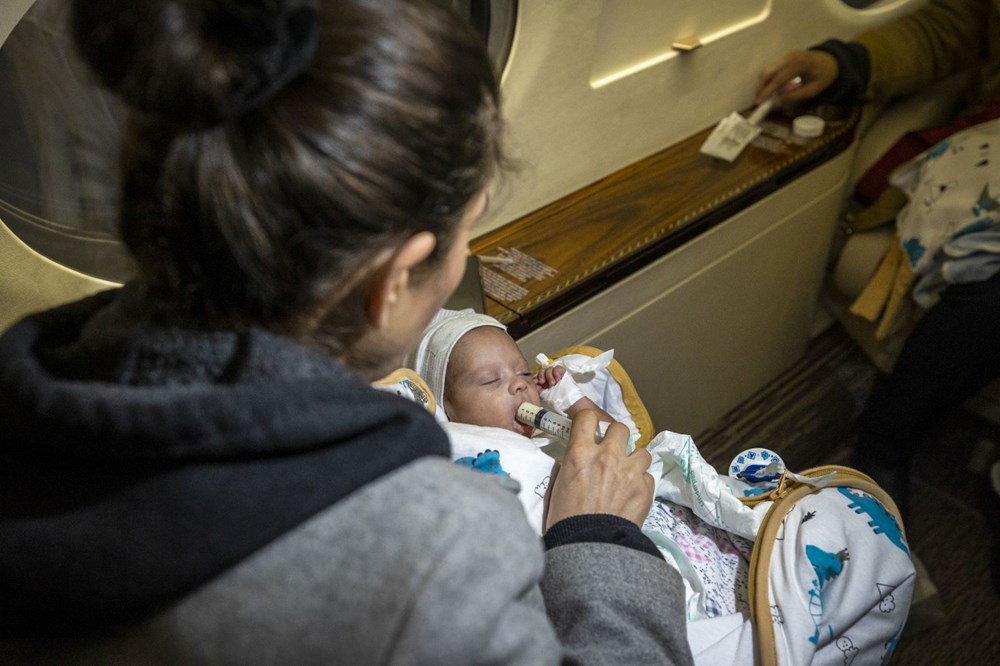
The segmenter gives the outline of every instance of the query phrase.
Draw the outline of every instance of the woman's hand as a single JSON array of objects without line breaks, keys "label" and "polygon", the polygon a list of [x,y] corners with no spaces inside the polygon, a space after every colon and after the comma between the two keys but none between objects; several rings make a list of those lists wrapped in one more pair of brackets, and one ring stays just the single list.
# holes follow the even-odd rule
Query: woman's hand
[{"label": "woman's hand", "polygon": [[765,66],[758,77],[756,101],[760,103],[774,94],[780,104],[790,104],[810,99],[820,94],[836,80],[839,73],[839,66],[836,58],[827,52],[814,50],[806,51],[794,50],[785,54],[782,58]]},{"label": "woman's hand", "polygon": [[599,422],[612,423],[618,422],[611,414],[604,410],[592,400],[585,396],[572,404],[566,411],[566,415],[571,419],[575,419],[577,415],[586,410],[596,411]]},{"label": "woman's hand", "polygon": [[609,514],[623,517],[641,527],[649,511],[653,498],[654,480],[647,472],[652,456],[644,449],[637,449],[631,454],[627,454],[628,428],[620,423],[612,423],[600,444],[595,440],[599,414],[590,410],[579,413],[574,419],[569,443],[562,463],[554,466],[546,499],[545,530],[566,517],[587,514]]}]

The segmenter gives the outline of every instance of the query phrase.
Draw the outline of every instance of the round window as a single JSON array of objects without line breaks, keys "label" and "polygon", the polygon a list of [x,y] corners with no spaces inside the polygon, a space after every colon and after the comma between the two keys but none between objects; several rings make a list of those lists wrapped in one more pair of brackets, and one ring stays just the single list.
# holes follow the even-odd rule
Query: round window
[{"label": "round window", "polygon": [[97,87],[83,64],[76,58],[65,27],[68,3],[39,0],[19,22],[0,49],[0,218],[20,239],[36,251],[57,262],[96,277],[119,281],[131,274],[129,259],[116,235],[118,180],[116,162],[119,128],[123,114],[114,97]]},{"label": "round window", "polygon": [[[134,273],[131,261],[116,232],[119,182],[117,163],[119,132],[125,113],[114,97],[100,88],[75,53],[66,28],[68,3],[57,0],[37,0],[0,48],[0,220],[20,239],[37,252],[58,263],[94,277],[122,283]],[[482,34],[499,69],[503,67],[512,43],[517,2],[506,0],[453,0],[453,6]]]}]

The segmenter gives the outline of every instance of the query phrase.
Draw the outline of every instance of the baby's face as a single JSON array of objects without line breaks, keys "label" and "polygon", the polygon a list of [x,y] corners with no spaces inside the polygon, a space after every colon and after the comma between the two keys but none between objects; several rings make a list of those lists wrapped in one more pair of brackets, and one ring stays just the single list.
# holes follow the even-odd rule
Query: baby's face
[{"label": "baby's face", "polygon": [[518,407],[522,402],[539,405],[539,394],[535,381],[529,370],[528,363],[511,337],[501,329],[493,327],[479,327],[468,332],[458,341],[449,359],[445,386],[445,410],[450,421],[486,426],[500,427],[530,437],[533,429],[517,422],[514,418]]}]

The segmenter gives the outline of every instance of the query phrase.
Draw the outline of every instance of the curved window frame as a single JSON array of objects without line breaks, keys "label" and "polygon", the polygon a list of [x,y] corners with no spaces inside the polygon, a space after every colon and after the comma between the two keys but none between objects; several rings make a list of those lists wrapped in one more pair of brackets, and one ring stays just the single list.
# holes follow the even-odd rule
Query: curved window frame
[{"label": "curved window frame", "polygon": [[[134,266],[117,233],[117,205],[118,189],[117,142],[125,112],[113,96],[100,88],[74,52],[64,23],[68,15],[67,2],[36,1],[0,46],[0,222],[29,247],[52,261],[90,276],[114,282],[124,282],[134,274]],[[517,0],[452,0],[452,6],[476,28],[486,41],[489,52],[501,75],[512,46],[517,15]]]},{"label": "curved window frame", "polygon": [[854,9],[867,9],[877,4],[882,0],[841,0],[846,5]]}]

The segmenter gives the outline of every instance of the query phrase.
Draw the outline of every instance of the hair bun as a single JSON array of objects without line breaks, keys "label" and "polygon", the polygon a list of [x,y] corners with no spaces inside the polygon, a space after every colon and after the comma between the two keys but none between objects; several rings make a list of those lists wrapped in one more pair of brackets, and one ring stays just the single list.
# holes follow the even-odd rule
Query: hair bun
[{"label": "hair bun", "polygon": [[132,106],[184,126],[205,126],[236,118],[266,102],[311,64],[317,41],[316,0],[74,0],[72,28],[79,51],[103,82]]}]

